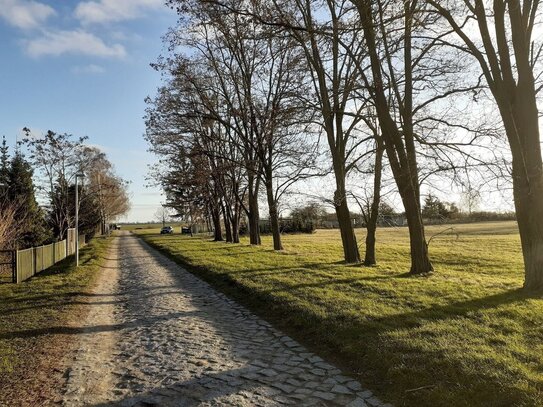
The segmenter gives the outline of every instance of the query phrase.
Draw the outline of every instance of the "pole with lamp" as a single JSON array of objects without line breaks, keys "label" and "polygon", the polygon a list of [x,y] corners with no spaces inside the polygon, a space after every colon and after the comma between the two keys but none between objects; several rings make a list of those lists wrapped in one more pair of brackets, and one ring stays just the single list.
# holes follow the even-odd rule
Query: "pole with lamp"
[{"label": "pole with lamp", "polygon": [[76,267],[80,266],[79,265],[79,223],[79,191],[78,180],[79,178],[83,179],[85,175],[81,172],[77,172],[75,176],[75,236],[75,247],[76,263]]}]

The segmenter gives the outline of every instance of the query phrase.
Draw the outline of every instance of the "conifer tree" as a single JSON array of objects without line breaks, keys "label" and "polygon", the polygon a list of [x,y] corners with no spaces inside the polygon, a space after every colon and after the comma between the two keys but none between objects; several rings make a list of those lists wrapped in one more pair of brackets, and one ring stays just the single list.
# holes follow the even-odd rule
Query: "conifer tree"
[{"label": "conifer tree", "polygon": [[11,160],[7,174],[7,191],[6,196],[8,201],[17,205],[17,210],[15,217],[19,226],[19,230],[17,234],[17,247],[23,248],[40,245],[50,236],[46,227],[43,211],[38,204],[35,195],[35,190],[33,180],[33,169],[20,152],[17,152]]},{"label": "conifer tree", "polygon": [[8,148],[5,136],[3,136],[2,141],[0,148],[0,200],[6,199],[8,183],[9,181],[9,165],[10,167],[9,158],[9,148]]}]

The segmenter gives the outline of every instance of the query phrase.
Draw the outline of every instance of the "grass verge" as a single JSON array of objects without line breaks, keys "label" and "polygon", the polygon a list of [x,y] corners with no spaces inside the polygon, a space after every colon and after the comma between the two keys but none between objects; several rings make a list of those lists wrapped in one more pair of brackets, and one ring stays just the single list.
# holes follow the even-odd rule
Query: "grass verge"
[{"label": "grass verge", "polygon": [[0,383],[0,405],[37,405],[50,400],[54,385],[53,380],[54,370],[58,368],[58,363],[70,339],[67,335],[62,335],[62,328],[77,312],[83,312],[76,307],[81,303],[79,296],[92,284],[105,261],[111,238],[97,237],[80,251],[80,267],[75,269],[75,260],[72,256],[25,282],[17,285],[11,284],[0,285]]},{"label": "grass verge", "polygon": [[[405,273],[409,268],[407,231],[403,228],[380,230],[378,234],[378,266],[369,268],[342,264],[341,239],[337,231],[320,231],[312,235],[284,236],[285,251],[278,253],[270,249],[271,237],[264,237],[262,247],[250,246],[245,239],[240,245],[212,242],[206,237],[162,236],[151,230],[136,232],[149,243],[311,348],[342,366],[385,400],[400,406],[543,406],[543,299],[522,293],[523,270],[517,229],[512,221],[466,225],[459,225],[432,240],[430,250],[436,272],[426,277],[410,277]],[[445,227],[428,227],[428,235],[433,236]],[[358,231],[359,242],[363,242],[363,231]]]}]

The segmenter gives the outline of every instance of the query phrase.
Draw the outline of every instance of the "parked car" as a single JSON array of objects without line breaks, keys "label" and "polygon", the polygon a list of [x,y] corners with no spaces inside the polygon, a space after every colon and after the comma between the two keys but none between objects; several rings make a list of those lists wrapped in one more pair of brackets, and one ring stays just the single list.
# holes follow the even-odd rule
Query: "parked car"
[{"label": "parked car", "polygon": [[174,232],[173,228],[170,226],[166,226],[161,229],[160,234],[173,234]]}]

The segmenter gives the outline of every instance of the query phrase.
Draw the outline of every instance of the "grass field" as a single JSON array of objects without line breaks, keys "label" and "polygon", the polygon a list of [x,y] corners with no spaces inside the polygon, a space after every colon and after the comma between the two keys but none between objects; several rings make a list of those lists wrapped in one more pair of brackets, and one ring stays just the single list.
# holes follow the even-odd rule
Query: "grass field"
[{"label": "grass field", "polygon": [[11,405],[16,400],[16,405],[37,405],[48,400],[48,385],[55,386],[48,382],[51,371],[58,362],[55,358],[63,356],[63,344],[57,341],[68,318],[72,317],[76,306],[81,303],[79,297],[82,293],[93,281],[105,259],[109,244],[111,238],[96,238],[80,251],[80,267],[76,270],[73,255],[68,258],[25,282],[20,284],[0,284],[0,405]]},{"label": "grass field", "polygon": [[[162,223],[127,223],[123,224],[119,224],[122,230],[134,231],[139,230],[153,230],[157,229],[157,234],[161,227],[162,227]],[[177,234],[178,232],[179,234],[182,224],[184,227],[185,223],[171,222],[170,223],[166,222],[166,226],[172,226]]]},{"label": "grass field", "polygon": [[[249,246],[246,239],[239,245],[211,242],[208,237],[160,236],[154,230],[136,231],[148,242],[189,267],[194,272],[254,310],[308,346],[342,366],[385,400],[400,406],[543,406],[543,299],[522,293],[523,271],[517,228],[513,222],[459,225],[431,240],[430,251],[436,272],[427,277],[411,277],[406,274],[409,268],[407,232],[405,228],[379,230],[377,251],[379,266],[370,268],[343,264],[339,231],[319,231],[312,235],[284,235],[285,251],[278,253],[271,250],[271,237],[264,237],[262,247]],[[428,238],[443,230],[445,226],[432,226],[427,229]],[[357,230],[359,242],[363,242],[364,230]]]}]

